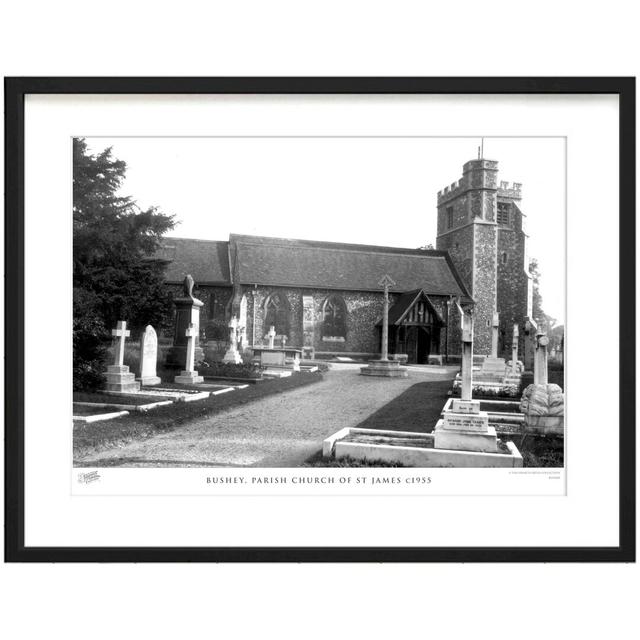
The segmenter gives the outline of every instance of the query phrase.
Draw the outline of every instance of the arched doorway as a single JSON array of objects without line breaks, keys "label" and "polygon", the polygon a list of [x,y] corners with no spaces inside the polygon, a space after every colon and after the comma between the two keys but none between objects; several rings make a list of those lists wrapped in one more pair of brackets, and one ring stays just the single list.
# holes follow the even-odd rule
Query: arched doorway
[{"label": "arched doorway", "polygon": [[408,363],[423,364],[427,364],[431,346],[431,333],[429,328],[421,326],[408,326],[406,329],[406,351]]}]

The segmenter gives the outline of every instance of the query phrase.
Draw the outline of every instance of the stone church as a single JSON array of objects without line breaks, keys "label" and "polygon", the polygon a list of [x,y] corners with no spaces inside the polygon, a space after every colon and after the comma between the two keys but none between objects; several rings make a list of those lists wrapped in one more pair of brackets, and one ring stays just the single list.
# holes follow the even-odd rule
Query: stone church
[{"label": "stone church", "polygon": [[490,353],[493,313],[499,311],[500,353],[510,350],[513,322],[521,324],[530,313],[531,301],[523,214],[520,209],[520,184],[498,183],[498,162],[482,159],[465,163],[461,179],[438,193],[437,250],[428,250],[289,239],[231,234],[225,242],[166,237],[159,257],[167,261],[166,283],[178,297],[185,276],[190,273],[197,284],[193,294],[205,303],[200,312],[201,340],[224,340],[228,333],[227,324],[233,315],[238,319],[241,348],[265,345],[270,325],[275,327],[277,345],[284,335],[287,345],[319,358],[338,356],[357,358],[380,357],[383,293],[378,283],[386,273],[396,284],[390,288],[389,332],[388,353],[411,363],[440,363],[460,361],[460,319],[453,300],[459,299],[462,305],[474,305],[476,311],[475,354]]}]

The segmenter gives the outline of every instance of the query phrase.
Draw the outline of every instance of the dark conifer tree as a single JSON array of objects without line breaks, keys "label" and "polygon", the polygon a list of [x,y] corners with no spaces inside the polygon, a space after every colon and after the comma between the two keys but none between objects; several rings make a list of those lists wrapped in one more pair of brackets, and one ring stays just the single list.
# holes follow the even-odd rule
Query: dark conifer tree
[{"label": "dark conifer tree", "polygon": [[95,155],[91,154],[84,139],[78,138],[73,141],[73,194],[74,388],[84,388],[94,386],[100,382],[105,349],[110,333],[118,320],[125,320],[134,333],[147,324],[159,324],[167,310],[167,294],[163,289],[164,271],[166,263],[156,257],[162,235],[175,226],[174,217],[160,212],[154,207],[142,211],[131,197],[118,195],[126,173],[126,163],[113,158],[110,147]]}]

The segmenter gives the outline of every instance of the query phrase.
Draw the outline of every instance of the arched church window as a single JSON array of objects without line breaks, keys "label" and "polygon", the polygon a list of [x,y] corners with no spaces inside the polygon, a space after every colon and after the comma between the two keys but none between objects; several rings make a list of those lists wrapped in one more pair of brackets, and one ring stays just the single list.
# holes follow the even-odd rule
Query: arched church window
[{"label": "arched church window", "polygon": [[347,314],[346,310],[346,306],[342,298],[336,295],[332,295],[327,298],[323,306],[323,318],[322,333],[323,339],[335,339],[342,340],[346,339],[346,318]]},{"label": "arched church window", "polygon": [[274,293],[267,298],[265,305],[265,310],[264,333],[266,334],[271,326],[275,326],[276,335],[289,335],[289,306],[286,297],[281,293]]}]

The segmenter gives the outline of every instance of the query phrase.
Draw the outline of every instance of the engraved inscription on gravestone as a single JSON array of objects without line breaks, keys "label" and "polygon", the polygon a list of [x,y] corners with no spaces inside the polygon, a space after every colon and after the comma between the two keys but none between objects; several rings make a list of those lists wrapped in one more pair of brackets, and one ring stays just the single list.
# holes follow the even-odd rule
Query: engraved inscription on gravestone
[{"label": "engraved inscription on gravestone", "polygon": [[443,426],[446,429],[450,429],[466,431],[473,431],[486,432],[488,428],[488,414],[485,412],[481,412],[477,414],[455,414],[448,412],[445,414]]}]

